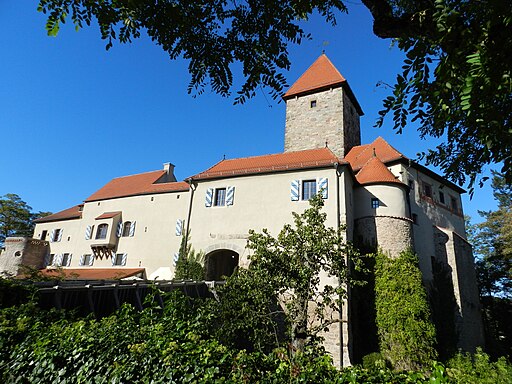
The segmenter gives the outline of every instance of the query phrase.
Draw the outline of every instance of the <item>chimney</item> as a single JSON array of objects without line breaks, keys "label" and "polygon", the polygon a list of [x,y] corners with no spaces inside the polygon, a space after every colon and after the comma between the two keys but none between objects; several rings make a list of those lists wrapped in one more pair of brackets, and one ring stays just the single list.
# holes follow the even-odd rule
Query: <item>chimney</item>
[{"label": "chimney", "polygon": [[176,180],[174,173],[174,171],[175,165],[169,162],[163,164],[163,169],[166,173],[166,175],[164,175],[163,179],[165,179],[165,182],[175,182]]}]

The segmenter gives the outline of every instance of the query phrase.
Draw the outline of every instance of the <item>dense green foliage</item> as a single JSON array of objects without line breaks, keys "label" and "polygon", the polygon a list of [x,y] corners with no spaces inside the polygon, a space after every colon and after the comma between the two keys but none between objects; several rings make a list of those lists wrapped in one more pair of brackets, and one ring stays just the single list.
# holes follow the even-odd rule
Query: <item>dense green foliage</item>
[{"label": "dense green foliage", "polygon": [[[386,99],[377,125],[382,125],[384,116],[391,113],[395,129],[400,131],[411,121],[418,121],[420,136],[441,138],[442,143],[425,154],[427,162],[438,166],[455,182],[463,183],[469,178],[471,188],[487,163],[501,163],[508,180],[512,180],[512,72],[511,40],[512,12],[509,2],[501,0],[462,1],[454,0],[406,1],[402,0],[361,0],[374,18],[373,32],[379,37],[396,39],[398,48],[406,54],[402,73],[398,75],[392,94]],[[237,92],[236,102],[243,102],[254,95],[260,85],[266,87],[274,98],[279,98],[287,84],[282,72],[289,69],[288,46],[310,37],[300,22],[317,12],[333,25],[341,12],[347,12],[346,2],[341,0],[279,1],[274,0],[229,2],[224,0],[177,1],[40,0],[38,9],[48,15],[46,27],[49,35],[56,36],[61,25],[69,16],[77,29],[96,20],[109,49],[116,39],[121,43],[129,43],[144,31],[174,59],[181,57],[188,61],[191,79],[188,91],[201,93],[206,85],[223,96],[229,96],[236,75],[240,71],[245,81]]]},{"label": "dense green foliage", "polygon": [[500,173],[494,173],[492,182],[493,194],[498,206],[495,211],[479,212],[484,221],[476,225],[468,224],[468,239],[473,246],[478,280],[486,340],[487,351],[494,357],[505,355],[512,356],[512,325],[510,321],[512,314],[512,184],[506,182],[505,178]]},{"label": "dense green foliage", "polygon": [[381,366],[372,368],[351,367],[339,371],[334,368],[329,357],[320,348],[306,347],[304,351],[293,354],[286,345],[265,352],[240,349],[217,338],[217,333],[210,328],[212,323],[220,319],[211,311],[214,300],[190,299],[175,291],[165,298],[163,309],[148,299],[144,310],[140,313],[127,305],[113,315],[99,320],[91,318],[78,318],[69,313],[54,311],[43,311],[29,303],[0,310],[0,381],[7,384],[16,383],[223,383],[427,383],[509,383],[512,377],[512,366],[503,359],[493,363],[481,352],[474,356],[457,356],[445,366],[435,362],[427,371],[397,372]]},{"label": "dense green foliage", "polygon": [[425,289],[422,284],[422,275],[419,269],[417,256],[410,251],[403,251],[397,259],[390,258],[382,254],[377,255],[375,272],[376,318],[381,353],[391,364],[397,370],[407,370],[424,368],[430,365],[437,355],[435,349],[435,330],[430,317],[430,310]]},{"label": "dense green foliage", "polygon": [[2,246],[6,238],[10,236],[22,236],[31,237],[35,226],[34,221],[36,219],[51,214],[48,212],[40,212],[36,213],[32,212],[32,208],[17,195],[15,194],[7,194],[0,197],[0,246]]}]

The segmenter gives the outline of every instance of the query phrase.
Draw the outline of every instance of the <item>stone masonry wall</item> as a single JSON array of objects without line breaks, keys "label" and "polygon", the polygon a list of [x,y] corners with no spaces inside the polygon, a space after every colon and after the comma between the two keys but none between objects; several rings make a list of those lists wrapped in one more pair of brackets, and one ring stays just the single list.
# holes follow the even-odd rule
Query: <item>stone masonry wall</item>
[{"label": "stone masonry wall", "polygon": [[412,231],[412,222],[408,219],[396,217],[380,216],[375,217],[366,217],[356,220],[355,227],[355,235],[356,243],[366,249],[371,250],[376,250],[379,248],[393,257],[397,257],[401,252],[414,246]]},{"label": "stone masonry wall", "polygon": [[484,340],[476,275],[471,245],[464,239],[454,232],[443,228],[434,227],[434,240],[436,244],[436,256],[437,260],[448,264],[451,269],[451,273],[454,290],[455,299],[459,308],[456,317],[458,337],[458,347],[464,351],[474,352],[477,346],[483,346]]},{"label": "stone masonry wall", "polygon": [[[319,148],[323,148],[327,145],[337,156],[342,158],[352,146],[360,144],[359,115],[346,95],[342,87],[290,99],[286,101],[285,152]],[[311,106],[312,101],[316,101],[316,107]]]},{"label": "stone masonry wall", "polygon": [[0,255],[0,275],[7,276],[15,276],[20,272],[20,268],[22,265],[31,267],[36,269],[40,269],[44,267],[44,260],[49,248],[49,242],[22,237],[9,237],[4,241],[5,250]]}]

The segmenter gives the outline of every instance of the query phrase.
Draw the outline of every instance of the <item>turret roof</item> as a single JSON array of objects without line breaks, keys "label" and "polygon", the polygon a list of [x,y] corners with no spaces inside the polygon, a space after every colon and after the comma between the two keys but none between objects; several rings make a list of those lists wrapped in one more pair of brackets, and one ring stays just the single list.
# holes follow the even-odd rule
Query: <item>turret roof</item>
[{"label": "turret roof", "polygon": [[349,86],[347,81],[344,77],[332,63],[324,53],[299,77],[299,78],[288,90],[282,98],[286,100],[294,97],[313,93],[331,88],[344,87],[358,112],[360,116],[363,115],[362,110]]},{"label": "turret roof", "polygon": [[396,178],[392,173],[378,157],[375,156],[370,159],[367,162],[357,174],[356,177],[357,181],[361,184],[384,183],[393,183],[404,184]]}]

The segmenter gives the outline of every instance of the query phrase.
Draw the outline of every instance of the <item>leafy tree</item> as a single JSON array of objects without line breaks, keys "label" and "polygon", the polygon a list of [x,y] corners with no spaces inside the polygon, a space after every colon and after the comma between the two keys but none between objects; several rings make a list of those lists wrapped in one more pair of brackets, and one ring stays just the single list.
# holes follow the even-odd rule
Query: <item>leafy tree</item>
[{"label": "leafy tree", "polygon": [[187,231],[187,234],[182,237],[181,245],[180,246],[178,259],[176,263],[175,276],[175,280],[195,280],[197,281],[204,280],[205,276],[204,261],[205,256],[202,250],[197,252],[194,250],[190,241],[190,231]]},{"label": "leafy tree", "polygon": [[376,318],[381,353],[392,365],[396,370],[415,370],[428,367],[437,356],[435,349],[436,338],[434,325],[430,321],[431,316],[426,292],[422,284],[422,275],[418,265],[418,257],[410,251],[403,251],[397,259],[390,258],[382,254],[377,254],[375,274]]},{"label": "leafy tree", "polygon": [[[396,39],[397,45],[407,56],[392,93],[385,101],[377,126],[383,125],[385,116],[391,112],[395,129],[400,133],[409,121],[419,121],[419,136],[442,138],[443,143],[423,154],[427,164],[439,165],[452,180],[461,184],[469,179],[471,191],[485,164],[503,162],[503,171],[508,181],[512,180],[512,99],[511,95],[512,41],[512,9],[506,0],[463,1],[457,0],[362,0],[374,18],[373,32],[379,37]],[[280,97],[287,83],[281,71],[289,69],[288,45],[310,37],[298,23],[316,11],[334,26],[338,12],[347,12],[345,2],[337,0],[230,2],[224,0],[174,1],[54,0],[40,0],[38,9],[48,15],[46,27],[49,35],[55,36],[69,15],[77,29],[97,19],[103,39],[107,40],[107,50],[117,38],[123,44],[139,37],[142,29],[174,59],[181,57],[189,61],[190,82],[188,91],[201,93],[207,85],[222,96],[229,96],[233,83],[233,68],[240,65],[245,80],[234,101],[242,103],[252,96],[260,85],[266,86],[274,98]]]},{"label": "leafy tree", "polygon": [[321,337],[321,332],[327,330],[330,325],[341,322],[339,314],[343,300],[346,296],[346,287],[350,282],[346,260],[350,258],[357,263],[355,252],[344,240],[344,227],[334,228],[325,226],[326,214],[321,211],[324,200],[318,195],[310,200],[310,207],[301,214],[293,213],[294,225],[286,224],[275,238],[265,228],[260,234],[251,230],[247,247],[254,252],[249,257],[253,271],[266,279],[264,287],[276,297],[282,298],[291,330],[291,338],[294,349],[301,351],[308,343],[313,343]]},{"label": "leafy tree", "polygon": [[512,353],[512,328],[509,319],[512,314],[512,184],[506,182],[504,176],[498,173],[494,173],[492,184],[494,197],[498,204],[498,210],[478,213],[485,219],[482,223],[469,226],[468,239],[472,243],[476,260],[477,275],[480,291],[483,313],[484,324],[489,352],[495,356]]},{"label": "leafy tree", "polygon": [[15,194],[6,194],[0,198],[0,246],[4,244],[5,239],[10,236],[23,236],[32,237],[34,226],[33,220],[39,216],[31,212],[32,208],[17,195]]}]

